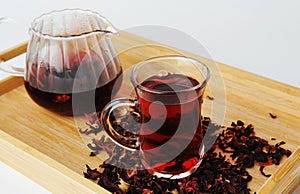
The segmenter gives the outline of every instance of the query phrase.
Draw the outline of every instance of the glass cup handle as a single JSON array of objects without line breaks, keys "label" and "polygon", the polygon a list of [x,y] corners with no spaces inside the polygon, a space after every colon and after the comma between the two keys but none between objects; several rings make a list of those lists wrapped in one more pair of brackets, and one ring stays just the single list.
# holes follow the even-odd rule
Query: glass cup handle
[{"label": "glass cup handle", "polygon": [[[120,98],[110,102],[110,103],[105,106],[101,113],[100,121],[106,133],[114,143],[128,150],[133,151],[138,150],[139,148],[139,132],[133,132],[129,131],[132,129],[115,129],[115,126],[110,122],[113,120],[117,121],[115,120],[121,121],[119,120],[126,116],[132,115],[130,122],[137,122],[131,113],[139,106],[138,101],[135,99],[124,98]],[[135,111],[134,114],[139,114],[139,113]],[[124,130],[126,130],[126,133],[124,133]],[[127,134],[126,136],[123,134]]]}]

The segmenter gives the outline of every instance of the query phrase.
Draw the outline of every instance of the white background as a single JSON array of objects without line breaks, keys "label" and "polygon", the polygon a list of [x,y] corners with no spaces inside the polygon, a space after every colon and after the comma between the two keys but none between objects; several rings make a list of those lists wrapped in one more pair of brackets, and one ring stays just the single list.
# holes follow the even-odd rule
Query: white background
[{"label": "white background", "polygon": [[[217,1],[211,0],[192,0],[188,1],[162,0],[153,0],[149,1],[135,0],[53,0],[49,1],[35,0],[18,1],[14,0],[1,0],[0,17],[8,17],[4,22],[0,24],[0,50],[10,47],[28,38],[27,32],[31,21],[41,14],[55,9],[72,8],[87,8],[98,12],[109,19],[118,29],[125,29],[145,25],[159,25],[173,28],[186,33],[194,38],[208,50],[213,58],[217,61],[276,80],[296,87],[300,87],[300,17],[300,1],[296,0],[221,0]],[[0,162],[0,190],[11,189],[9,193],[29,193],[30,189],[41,189],[37,185]],[[43,193],[43,190],[31,190],[31,193]],[[6,173],[14,173],[11,179],[6,177]],[[6,74],[0,73],[0,79]],[[159,39],[156,34],[152,39]],[[13,181],[16,186],[10,187]]]}]

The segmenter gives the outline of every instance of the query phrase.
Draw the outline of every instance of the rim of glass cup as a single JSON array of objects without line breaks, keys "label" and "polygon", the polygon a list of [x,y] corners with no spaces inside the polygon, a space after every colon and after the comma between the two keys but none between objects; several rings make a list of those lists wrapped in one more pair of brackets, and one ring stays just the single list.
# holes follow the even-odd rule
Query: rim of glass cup
[{"label": "rim of glass cup", "polygon": [[[144,61],[137,63],[133,68],[130,77],[132,84],[133,82],[134,87],[136,87],[144,91],[146,91],[150,93],[159,94],[173,94],[187,92],[194,91],[205,86],[210,78],[210,71],[208,67],[204,64],[198,60],[193,58],[184,56],[176,55],[169,55],[167,56],[161,56],[150,58]],[[149,63],[162,60],[168,60],[166,59],[183,60],[188,60],[192,62],[195,65],[199,66],[204,67],[204,68],[206,72],[205,79],[195,86],[190,88],[173,91],[165,91],[153,89],[150,89],[141,85],[136,79],[134,75],[135,75],[135,73],[139,67],[147,63]]]},{"label": "rim of glass cup", "polygon": [[[111,24],[107,18],[101,15],[97,12],[88,9],[72,8],[65,8],[67,9],[54,10],[44,13],[37,17],[33,19],[29,28],[29,32],[33,32],[36,35],[44,38],[51,39],[58,39],[77,38],[85,36],[94,35],[92,34],[106,33],[115,34],[117,35],[118,33],[115,27]],[[100,18],[105,21],[105,22],[110,24],[109,30],[97,29],[98,30],[89,31],[82,33],[78,34],[66,35],[53,35],[46,33],[41,33],[34,25],[41,19],[46,16],[56,13],[69,12],[73,12],[71,11],[76,11],[89,13],[94,15]]]}]

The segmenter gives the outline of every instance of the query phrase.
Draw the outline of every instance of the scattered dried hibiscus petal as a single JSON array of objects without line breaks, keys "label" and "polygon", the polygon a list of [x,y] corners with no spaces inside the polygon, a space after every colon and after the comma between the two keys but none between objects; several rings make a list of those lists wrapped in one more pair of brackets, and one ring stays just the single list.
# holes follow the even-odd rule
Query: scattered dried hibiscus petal
[{"label": "scattered dried hibiscus petal", "polygon": [[96,156],[96,153],[95,152],[91,152],[89,156],[94,157],[92,156]]},{"label": "scattered dried hibiscus petal", "polygon": [[[249,168],[254,166],[254,163],[257,163],[263,170],[262,166],[268,166],[273,164],[278,165],[283,156],[289,157],[291,155],[291,151],[281,148],[280,146],[286,143],[282,141],[274,145],[270,145],[267,141],[255,135],[253,125],[247,125],[246,128],[242,121],[237,121],[237,123],[232,123],[231,127],[227,127],[219,136],[217,143],[221,149],[225,152],[229,149],[232,150],[231,156],[233,160],[237,157],[236,164],[243,165]],[[265,175],[261,169],[262,174]]]},{"label": "scattered dried hibiscus petal", "polygon": [[[98,180],[98,184],[113,193],[171,193],[175,192],[180,193],[251,193],[247,183],[252,180],[252,176],[248,173],[247,169],[253,167],[257,163],[260,167],[259,169],[263,176],[270,176],[269,174],[265,174],[263,170],[265,166],[274,164],[278,165],[281,159],[284,155],[288,157],[291,153],[291,151],[279,147],[286,143],[282,141],[274,145],[270,145],[267,141],[255,135],[254,128],[252,124],[245,126],[244,122],[238,120],[236,123],[232,122],[231,126],[224,129],[219,135],[212,148],[205,153],[202,163],[196,171],[188,177],[174,180],[162,178],[158,178],[142,168],[138,154],[124,149],[116,145],[110,140],[103,137],[98,140],[93,139],[92,143],[88,144],[93,153],[97,153],[101,150],[105,150],[110,157],[99,166],[104,172],[93,170],[87,165],[87,172],[84,172],[84,176],[89,179]],[[132,122],[132,115],[127,115],[120,121],[112,123],[120,128],[120,133],[126,133],[126,128],[134,128],[133,131],[138,130],[137,122]],[[203,133],[205,134],[211,121],[209,117],[204,117],[202,121]],[[229,162],[226,156],[216,150],[222,150],[223,153],[231,153],[230,157],[235,162]],[[120,186],[122,181],[127,185],[126,189]],[[128,168],[128,163],[136,168]]]},{"label": "scattered dried hibiscus petal", "polygon": [[266,173],[262,170],[266,167],[264,166],[260,166],[259,171],[260,169],[261,174],[265,176],[266,177],[270,177],[272,175],[270,174],[264,174]]},{"label": "scattered dried hibiscus petal", "polygon": [[214,100],[214,97],[207,95],[207,98],[210,100]]},{"label": "scattered dried hibiscus petal", "polygon": [[270,117],[274,119],[278,118],[277,117],[277,116],[271,113],[269,113]]},{"label": "scattered dried hibiscus petal", "polygon": [[87,172],[84,172],[84,174],[85,178],[86,178],[90,179],[95,180],[101,177],[101,173],[96,169],[92,169],[87,165],[86,164]]}]

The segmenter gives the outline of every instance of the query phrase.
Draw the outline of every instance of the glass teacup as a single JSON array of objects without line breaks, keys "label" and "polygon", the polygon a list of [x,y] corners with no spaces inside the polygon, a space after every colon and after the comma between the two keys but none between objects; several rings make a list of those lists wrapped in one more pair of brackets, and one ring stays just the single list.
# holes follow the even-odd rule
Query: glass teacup
[{"label": "glass teacup", "polygon": [[[201,126],[201,109],[205,87],[210,76],[210,72],[207,66],[200,62],[194,59],[181,56],[163,56],[146,60],[139,63],[134,66],[131,73],[131,81],[135,89],[137,99],[131,99],[123,98],[114,100],[107,105],[103,110],[101,116],[101,121],[104,128],[109,137],[117,144],[126,149],[138,151],[141,161],[146,169],[151,173],[159,177],[172,178],[183,178],[195,171],[202,161],[205,146],[203,143],[203,134]],[[141,118],[140,129],[139,134],[135,134],[128,136],[124,136],[111,122],[113,119],[118,120],[123,113],[132,108],[136,109]]]}]

